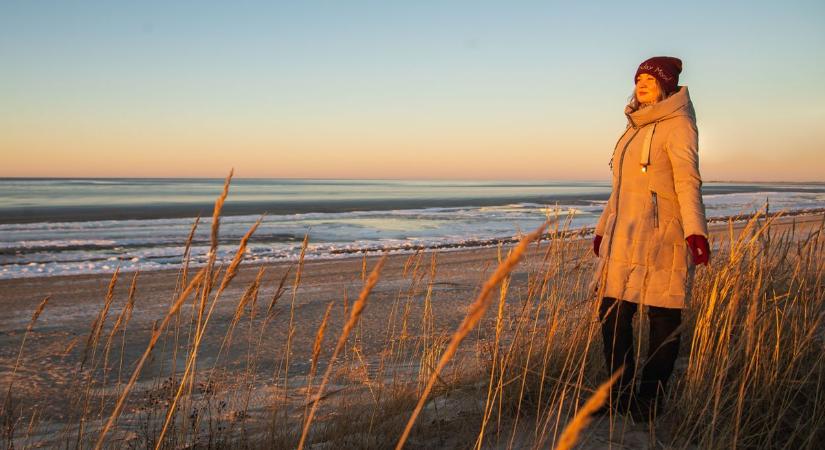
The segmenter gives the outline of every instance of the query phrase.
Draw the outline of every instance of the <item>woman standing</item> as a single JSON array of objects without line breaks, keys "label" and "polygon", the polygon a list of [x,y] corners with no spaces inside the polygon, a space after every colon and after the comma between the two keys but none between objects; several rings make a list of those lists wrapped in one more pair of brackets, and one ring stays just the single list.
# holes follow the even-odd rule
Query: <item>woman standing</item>
[{"label": "woman standing", "polygon": [[[634,95],[624,111],[628,121],[626,130],[617,142],[610,165],[613,173],[612,193],[595,229],[594,251],[600,259],[591,286],[600,299],[599,311],[606,363],[611,373],[624,366],[623,374],[615,386],[616,399],[611,399],[611,406],[624,412],[630,411],[636,419],[645,420],[661,408],[661,399],[678,353],[681,312],[689,298],[695,265],[708,263],[710,255],[707,226],[701,192],[695,112],[686,87],[677,85],[682,66],[681,60],[671,57],[653,57],[641,63],[636,72]],[[635,368],[632,319],[640,305],[646,310],[650,323],[648,355],[642,370],[639,390],[635,390],[636,372]]]}]

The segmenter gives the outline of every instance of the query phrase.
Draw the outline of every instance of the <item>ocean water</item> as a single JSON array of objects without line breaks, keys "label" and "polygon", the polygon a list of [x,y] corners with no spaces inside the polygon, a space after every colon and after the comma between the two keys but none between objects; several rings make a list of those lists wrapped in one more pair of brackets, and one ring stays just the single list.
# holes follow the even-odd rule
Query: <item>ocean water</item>
[{"label": "ocean water", "polygon": [[[297,259],[305,233],[309,235],[308,258],[338,258],[379,251],[408,252],[423,247],[459,248],[486,244],[535,229],[552,213],[571,218],[571,228],[593,226],[599,217],[610,192],[609,182],[579,182],[336,180],[235,179],[232,183],[221,221],[219,259],[228,260],[235,253],[239,239],[265,212],[264,220],[249,243],[246,260],[262,262]],[[175,268],[181,264],[185,241],[198,214],[202,217],[193,241],[192,260],[194,265],[204,262],[209,246],[212,205],[222,189],[223,179],[0,179],[0,279],[25,277],[113,272],[118,266],[123,271]],[[704,183],[703,195],[709,219],[762,210],[768,200],[771,211],[792,211],[825,208],[825,184]]]}]

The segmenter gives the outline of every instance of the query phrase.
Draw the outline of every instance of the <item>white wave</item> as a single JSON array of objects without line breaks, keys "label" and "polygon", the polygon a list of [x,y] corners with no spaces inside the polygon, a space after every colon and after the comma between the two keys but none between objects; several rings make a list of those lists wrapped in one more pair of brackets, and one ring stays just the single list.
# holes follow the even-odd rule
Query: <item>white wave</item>
[{"label": "white wave", "polygon": [[[514,237],[520,232],[531,231],[551,213],[563,217],[572,214],[572,228],[593,226],[607,202],[594,200],[581,204],[563,204],[553,205],[525,202],[494,206],[441,207],[379,211],[287,214],[266,216],[250,244],[247,256],[249,261],[270,262],[289,260],[299,257],[301,239],[307,231],[311,237],[307,258],[337,258],[355,255],[359,252],[412,251],[419,247],[446,246],[445,250],[471,245],[489,239]],[[149,270],[179,267],[184,249],[183,244],[190,231],[193,218],[178,219],[124,220],[0,225],[0,278],[11,278],[68,274],[112,272],[119,264],[122,270]],[[709,219],[762,210],[767,197],[771,211],[825,208],[825,193],[807,192],[765,192],[705,195],[704,199]],[[256,215],[223,216],[218,257],[227,262],[233,256],[240,238],[260,216]],[[204,217],[191,250],[193,265],[206,262],[211,218]]]}]

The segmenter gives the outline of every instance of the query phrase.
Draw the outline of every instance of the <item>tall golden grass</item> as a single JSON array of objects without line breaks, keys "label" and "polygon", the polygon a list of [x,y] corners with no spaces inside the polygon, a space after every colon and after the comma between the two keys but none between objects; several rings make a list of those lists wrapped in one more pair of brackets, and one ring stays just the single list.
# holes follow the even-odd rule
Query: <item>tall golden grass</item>
[{"label": "tall golden grass", "polygon": [[397,444],[396,449],[403,448],[415,422],[440,373],[456,353],[460,344],[485,315],[490,303],[490,293],[509,274],[522,258],[530,243],[539,238],[544,232],[547,224],[542,224],[539,228],[523,238],[506,260],[501,263],[493,274],[484,284],[481,291],[474,302],[470,306],[469,310],[462,323],[455,332],[428,381]]},{"label": "tall golden grass", "polygon": [[[314,274],[304,260],[312,235],[304,236],[296,263],[244,269],[246,250],[261,220],[243,236],[231,261],[217,260],[221,209],[229,194],[231,172],[213,210],[208,261],[190,270],[189,250],[200,220],[195,220],[185,245],[183,263],[165,312],[145,331],[133,317],[145,313],[137,273],[121,298],[115,272],[80,346],[61,344],[57,357],[68,375],[62,381],[67,398],[38,398],[38,382],[19,375],[35,371],[37,358],[52,358],[39,347],[50,338],[48,329],[39,330],[38,317],[48,316],[47,299],[40,303],[22,334],[16,355],[8,358],[3,415],[2,445],[17,448],[50,446],[73,447],[234,448],[435,448],[661,447],[684,448],[817,448],[825,437],[825,284],[825,221],[801,231],[781,214],[760,214],[729,221],[727,232],[714,238],[711,266],[698,268],[689,307],[685,311],[681,354],[659,418],[651,424],[637,424],[619,413],[597,418],[591,414],[605,399],[610,381],[602,361],[596,300],[587,288],[595,264],[585,230],[572,230],[556,210],[544,225],[511,246],[499,245],[498,256],[457,268],[444,252],[420,250],[407,255],[363,258],[351,273]],[[645,344],[646,325],[640,314],[636,324],[640,353]],[[77,405],[77,413],[58,416],[53,405]],[[352,285],[361,290],[354,303],[347,299]],[[318,292],[332,292],[336,282],[343,288],[331,298]]]}]

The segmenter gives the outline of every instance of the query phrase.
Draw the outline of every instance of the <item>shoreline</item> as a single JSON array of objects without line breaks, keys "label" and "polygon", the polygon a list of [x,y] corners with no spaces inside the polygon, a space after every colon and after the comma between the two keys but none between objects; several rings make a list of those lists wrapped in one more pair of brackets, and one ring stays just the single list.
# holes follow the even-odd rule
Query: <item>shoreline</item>
[{"label": "shoreline", "polygon": [[[306,257],[305,262],[316,261],[332,262],[356,259],[360,260],[365,255],[369,258],[379,257],[385,251],[391,255],[408,256],[418,251],[431,251],[435,250],[451,252],[470,252],[480,249],[487,249],[494,248],[499,245],[512,245],[518,242],[519,237],[506,237],[426,244],[413,244],[392,246],[379,249],[363,248],[351,248],[333,249],[326,255]],[[93,277],[97,276],[111,278],[114,270],[83,274],[71,274],[37,275],[8,278],[0,278],[0,294],[2,294],[3,282],[27,279],[69,279],[77,277]],[[731,220],[735,223],[742,223],[753,217],[757,213],[716,217],[708,219],[709,233],[711,228],[726,224]],[[825,208],[811,208],[771,213],[771,216],[781,213],[783,218],[796,217],[817,216],[825,213]],[[297,259],[285,258],[277,260],[249,261],[243,261],[243,267],[257,267],[268,265],[275,267],[293,265]],[[595,226],[586,226],[566,230],[558,232],[568,239],[580,239],[592,236]],[[133,274],[137,272],[147,274],[162,272],[169,273],[178,273],[181,269],[180,264],[165,268],[153,268],[133,270],[128,268],[119,270],[121,274]],[[190,270],[201,266],[202,264],[190,264]],[[559,216],[559,221],[563,222],[565,216]],[[548,232],[548,236],[555,237],[555,233]]]}]

